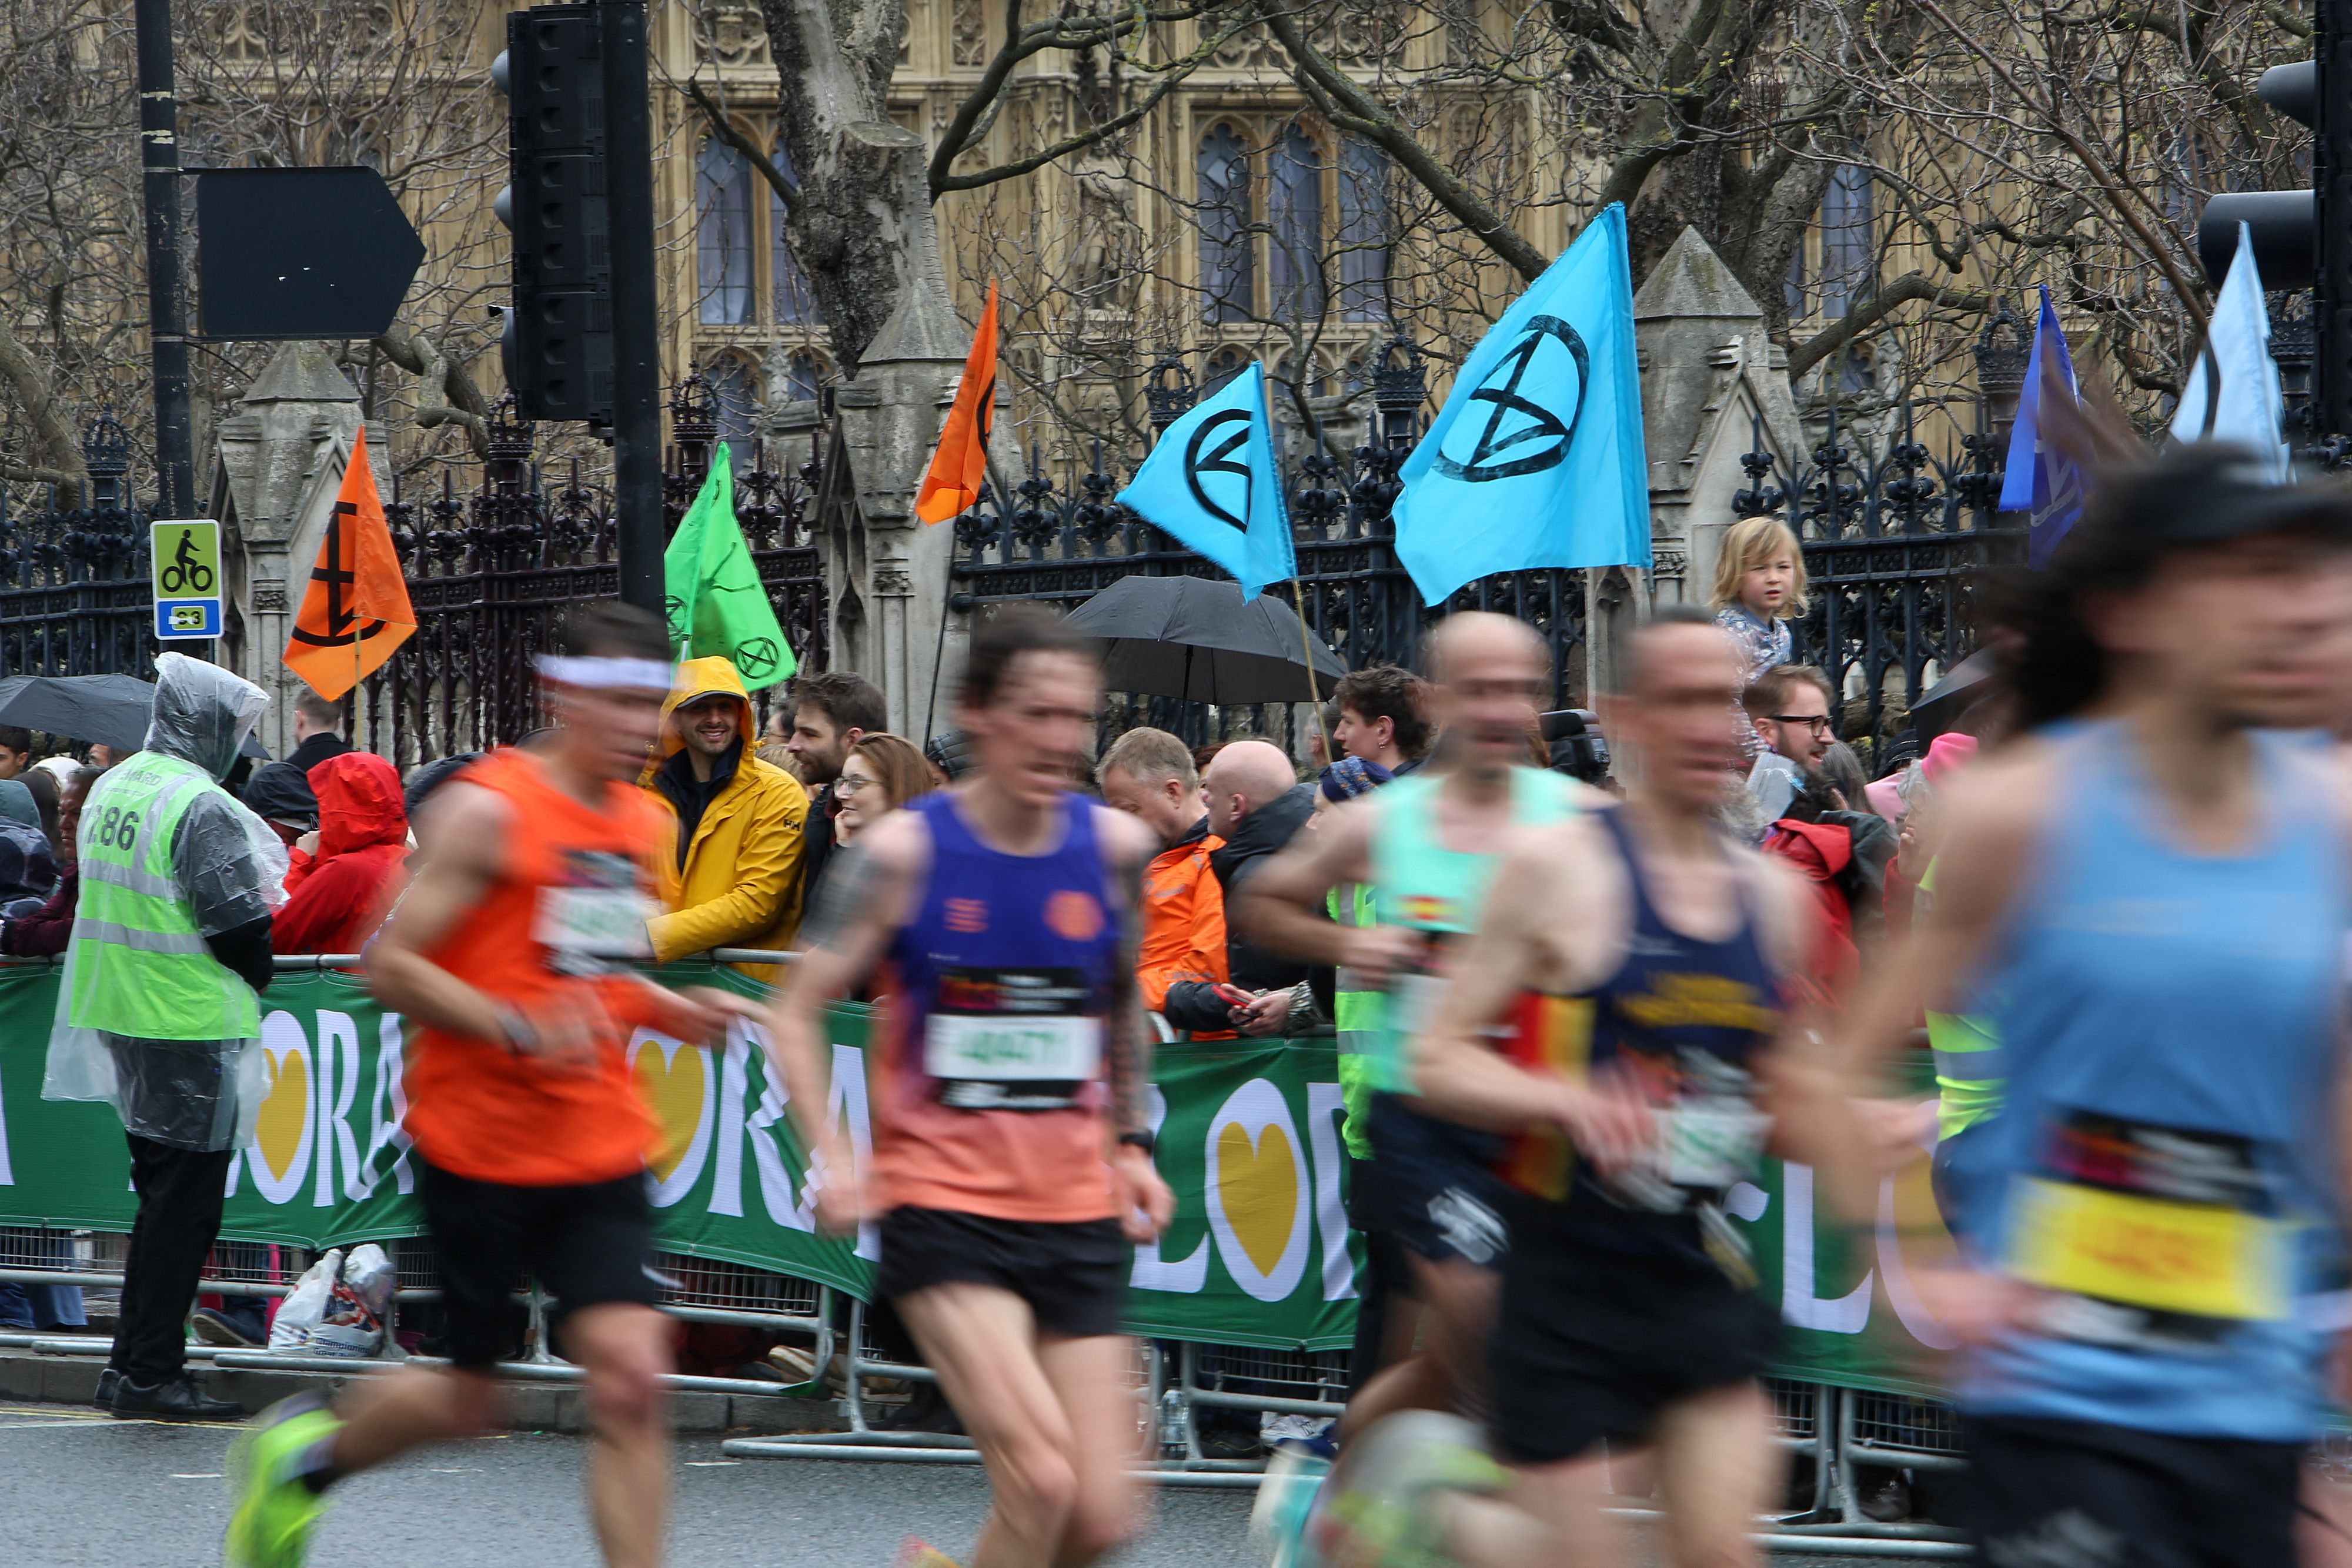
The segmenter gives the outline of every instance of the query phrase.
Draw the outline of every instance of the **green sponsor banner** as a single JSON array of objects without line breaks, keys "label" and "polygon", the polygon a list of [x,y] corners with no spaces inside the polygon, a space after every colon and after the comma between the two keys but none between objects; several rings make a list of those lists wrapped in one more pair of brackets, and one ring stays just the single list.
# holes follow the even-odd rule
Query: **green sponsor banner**
[{"label": "green sponsor banner", "polygon": [[[1328,1040],[1173,1045],[1160,1051],[1154,1092],[1160,1169],[1178,1198],[1173,1222],[1158,1243],[1137,1249],[1126,1320],[1137,1333],[1218,1343],[1330,1349],[1351,1343],[1361,1244],[1346,1225],[1342,1107],[1333,1048]],[[231,1167],[222,1235],[315,1248],[421,1234],[412,1152],[403,1133],[402,1028],[348,975],[283,973],[264,996],[262,1032],[271,1086],[252,1141]],[[765,1269],[870,1297],[875,1237],[822,1238],[813,1225],[805,1161],[791,1131],[782,1085],[770,1083],[756,1027],[734,1024],[723,1048],[701,1049],[641,1030],[630,1044],[635,1073],[663,1129],[648,1171],[660,1247]],[[1729,1203],[1787,1323],[1780,1371],[1790,1376],[1902,1392],[1933,1393],[1921,1356],[1944,1338],[1911,1288],[1911,1262],[1939,1241],[1923,1158],[1885,1185],[1876,1228],[1849,1237],[1818,1212],[1810,1170],[1775,1166]],[[51,966],[0,965],[0,1223],[128,1230],[134,1213],[124,1141],[110,1106],[42,1101],[40,1087],[60,970]],[[866,1078],[867,1009],[841,1005],[826,1015],[834,1062],[828,1110],[861,1161],[871,1147]],[[753,996],[763,989],[730,970],[690,962],[660,972],[671,983],[718,983]]]}]

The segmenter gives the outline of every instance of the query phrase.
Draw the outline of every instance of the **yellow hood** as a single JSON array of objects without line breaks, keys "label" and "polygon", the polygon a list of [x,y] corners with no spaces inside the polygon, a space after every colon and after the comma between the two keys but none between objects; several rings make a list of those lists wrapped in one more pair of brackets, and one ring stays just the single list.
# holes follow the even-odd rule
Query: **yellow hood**
[{"label": "yellow hood", "polygon": [[662,760],[683,749],[684,742],[674,716],[677,708],[708,695],[721,694],[733,697],[740,706],[740,728],[747,751],[755,745],[754,720],[746,685],[730,660],[723,656],[711,656],[684,661],[677,668],[672,691],[663,706],[658,753]]}]

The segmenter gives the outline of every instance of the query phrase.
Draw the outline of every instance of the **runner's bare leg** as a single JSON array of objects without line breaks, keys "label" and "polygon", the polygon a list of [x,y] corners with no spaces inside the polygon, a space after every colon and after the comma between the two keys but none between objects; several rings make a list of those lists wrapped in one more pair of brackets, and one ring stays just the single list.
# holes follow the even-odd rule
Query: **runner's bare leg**
[{"label": "runner's bare leg", "polygon": [[1072,1427],[1077,1484],[1076,1504],[1054,1561],[1056,1568],[1083,1568],[1139,1533],[1139,1486],[1132,1470],[1141,1458],[1142,1429],[1136,1390],[1127,1381],[1134,1353],[1133,1342],[1122,1334],[1076,1338],[1044,1336],[1038,1345],[1039,1360]]},{"label": "runner's bare leg", "polygon": [[505,1405],[504,1394],[492,1375],[465,1370],[410,1368],[357,1383],[341,1400],[345,1424],[336,1437],[331,1457],[335,1469],[346,1475],[374,1468],[420,1446],[482,1435],[500,1426]]},{"label": "runner's bare leg", "polygon": [[897,1308],[944,1394],[982,1456],[994,1503],[974,1550],[970,1568],[1035,1568],[1055,1562],[1079,1503],[1078,1433],[1039,1356],[1034,1319],[1028,1303],[1008,1291],[975,1283],[949,1281],[897,1298]]},{"label": "runner's bare leg", "polygon": [[1785,1457],[1772,1439],[1770,1407],[1761,1388],[1752,1382],[1711,1391],[1667,1406],[1657,1418],[1655,1459],[1664,1515],[1665,1561],[1675,1568],[1754,1568],[1762,1553],[1752,1539],[1757,1516],[1771,1507],[1785,1469]]},{"label": "runner's bare leg", "polygon": [[631,1302],[583,1307],[562,1323],[559,1343],[565,1354],[583,1365],[594,1435],[589,1463],[589,1499],[592,1515],[607,1568],[656,1568],[662,1559],[671,1479],[671,1445],[663,1375],[670,1369],[669,1321],[656,1310]]},{"label": "runner's bare leg", "polygon": [[1352,1437],[1383,1416],[1403,1408],[1468,1412],[1478,1408],[1486,1382],[1484,1356],[1494,1322],[1500,1288],[1495,1270],[1453,1259],[1438,1262],[1414,1256],[1409,1260],[1419,1303],[1420,1348],[1413,1354],[1381,1370],[1349,1404],[1339,1424],[1342,1437]]}]

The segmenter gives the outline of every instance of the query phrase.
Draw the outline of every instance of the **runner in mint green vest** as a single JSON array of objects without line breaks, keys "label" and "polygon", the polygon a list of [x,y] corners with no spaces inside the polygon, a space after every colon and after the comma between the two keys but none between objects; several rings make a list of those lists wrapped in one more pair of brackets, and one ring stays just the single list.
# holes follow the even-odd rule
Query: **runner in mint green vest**
[{"label": "runner in mint green vest", "polygon": [[[1395,1407],[1444,1407],[1476,1396],[1478,1349],[1492,1314],[1494,1269],[1506,1245],[1491,1136],[1428,1117],[1415,1110],[1411,1056],[1415,1021],[1440,984],[1442,946],[1475,923],[1492,863],[1517,828],[1558,820],[1575,810],[1579,787],[1567,779],[1524,766],[1538,704],[1550,693],[1548,650],[1526,624],[1500,616],[1475,612],[1450,618],[1431,640],[1429,676],[1444,737],[1432,767],[1332,811],[1252,879],[1230,914],[1267,950],[1339,967],[1342,1045],[1360,1065],[1341,1071],[1362,1083],[1349,1119],[1373,1157],[1351,1167],[1350,1214],[1372,1248],[1393,1240],[1411,1260],[1400,1288],[1420,1301],[1428,1315],[1420,1341],[1426,1354],[1409,1355],[1351,1399],[1349,1429]],[[1369,911],[1349,899],[1347,920],[1328,913],[1334,888],[1369,886]],[[1413,1343],[1410,1333],[1391,1332],[1389,1356]]]},{"label": "runner in mint green vest", "polygon": [[125,1266],[120,1325],[97,1401],[120,1417],[225,1420],[243,1415],[241,1406],[205,1396],[184,1374],[184,1322],[220,1223],[227,1175],[264,1092],[257,990],[269,984],[271,910],[282,901],[286,855],[274,832],[218,785],[268,699],[259,688],[215,665],[169,653],[157,658],[157,687],[144,746],[89,788],[76,836],[80,886],[44,1086],[45,1098],[109,1100],[124,1125],[139,1207]]}]

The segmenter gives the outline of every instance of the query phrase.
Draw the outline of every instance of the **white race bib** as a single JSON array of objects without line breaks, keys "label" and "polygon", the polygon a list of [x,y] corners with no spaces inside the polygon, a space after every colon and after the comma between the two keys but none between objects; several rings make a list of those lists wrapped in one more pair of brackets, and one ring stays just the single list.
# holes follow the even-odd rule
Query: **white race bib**
[{"label": "white race bib", "polygon": [[549,887],[540,891],[532,937],[561,956],[604,959],[640,959],[653,956],[646,923],[653,912],[650,901],[635,889]]},{"label": "white race bib", "polygon": [[1100,1018],[1071,1016],[967,1015],[935,1013],[928,1020],[925,1038],[925,1070],[932,1078],[1006,1082],[1077,1082],[1093,1080],[1100,1061],[1104,1024]]},{"label": "white race bib", "polygon": [[1388,1005],[1394,1030],[1399,1039],[1409,1042],[1416,1039],[1430,1025],[1446,982],[1444,977],[1424,975],[1399,975],[1392,979],[1389,993]]},{"label": "white race bib", "polygon": [[1721,1189],[1752,1176],[1759,1164],[1771,1118],[1750,1109],[1702,1107],[1686,1104],[1654,1112],[1657,1144],[1665,1180],[1676,1186]]}]

